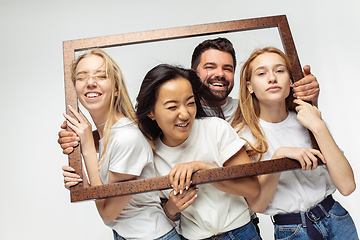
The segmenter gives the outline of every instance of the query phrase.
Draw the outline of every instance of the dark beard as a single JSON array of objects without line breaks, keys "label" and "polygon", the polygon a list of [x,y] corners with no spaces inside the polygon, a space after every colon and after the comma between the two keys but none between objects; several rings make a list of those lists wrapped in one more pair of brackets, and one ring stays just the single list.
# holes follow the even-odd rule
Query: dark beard
[{"label": "dark beard", "polygon": [[[226,99],[230,93],[232,89],[229,89],[229,81],[224,78],[220,78],[214,77],[216,78],[211,78],[206,81],[210,89],[210,90],[213,94],[217,101],[221,102],[222,101]],[[227,89],[225,90],[215,90],[210,87],[212,82],[223,82],[227,87]]]},{"label": "dark beard", "polygon": [[227,91],[223,90],[225,91],[213,90],[211,88],[211,91],[215,98],[218,102],[221,102],[227,98],[230,92],[231,91]]}]

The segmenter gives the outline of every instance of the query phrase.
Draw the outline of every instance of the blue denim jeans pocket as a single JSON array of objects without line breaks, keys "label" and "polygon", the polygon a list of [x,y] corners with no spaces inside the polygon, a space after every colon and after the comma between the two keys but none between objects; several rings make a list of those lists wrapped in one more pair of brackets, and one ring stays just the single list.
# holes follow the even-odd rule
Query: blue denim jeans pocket
[{"label": "blue denim jeans pocket", "polygon": [[323,220],[324,227],[327,227],[329,230],[328,235],[330,239],[358,240],[359,238],[358,237],[356,228],[352,218],[351,217],[347,210],[342,207],[340,203],[336,202],[335,202],[333,207],[332,208],[329,212],[328,216],[326,216]]},{"label": "blue denim jeans pocket", "polygon": [[275,239],[277,240],[304,239],[308,239],[307,232],[306,228],[303,228],[301,224],[281,225],[276,225],[275,223],[274,230]]}]

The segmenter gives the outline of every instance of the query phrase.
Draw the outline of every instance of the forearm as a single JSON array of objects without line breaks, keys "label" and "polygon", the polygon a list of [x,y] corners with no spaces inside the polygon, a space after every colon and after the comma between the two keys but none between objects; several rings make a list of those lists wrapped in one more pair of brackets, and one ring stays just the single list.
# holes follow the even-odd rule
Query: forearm
[{"label": "forearm", "polygon": [[[232,194],[246,197],[250,196],[252,197],[258,194],[259,190],[259,185],[258,180],[256,176],[252,176],[254,177],[247,177],[229,180],[216,182],[212,182],[211,184],[215,187],[221,191]],[[198,169],[205,170],[216,168],[216,167],[210,164],[203,162],[198,162]]]},{"label": "forearm", "polygon": [[[256,197],[260,192],[260,187],[257,175],[251,177],[247,177],[213,183],[211,184],[220,190],[231,194],[238,195],[246,197]],[[224,163],[223,167],[231,166],[240,165],[252,162],[248,156],[244,147],[243,146],[240,150]]]},{"label": "forearm", "polygon": [[352,169],[348,161],[336,144],[324,122],[320,121],[312,131],[321,151],[325,158],[328,171],[331,179],[335,186],[341,194],[345,195],[349,195],[355,190],[356,186]]},{"label": "forearm", "polygon": [[99,171],[99,167],[97,154],[95,148],[95,147],[91,148],[87,148],[83,149],[82,147],[82,153],[85,164],[86,169],[88,176],[90,185],[93,186],[103,185],[103,184],[100,177]]},{"label": "forearm", "polygon": [[[103,220],[107,221],[111,221],[113,220],[121,213],[128,202],[131,199],[132,195],[125,195],[127,196],[122,196],[103,199],[96,200],[96,205],[98,209],[98,211]],[[138,177],[134,175],[123,174],[110,171],[109,172],[108,183],[110,184],[125,181],[134,180]]]},{"label": "forearm", "polygon": [[257,176],[253,176],[251,177],[247,177],[230,180],[223,181],[217,182],[212,182],[211,184],[215,187],[221,191],[231,194],[246,197],[255,197],[259,194],[260,190],[260,187]]},{"label": "forearm", "polygon": [[272,174],[268,174],[259,176],[259,181],[261,189],[260,194],[256,197],[252,198],[250,197],[246,198],[247,201],[250,208],[255,212],[262,213],[264,212],[271,201],[276,191],[280,176],[280,173],[274,173]]},{"label": "forearm", "polygon": [[99,213],[101,217],[104,221],[113,221],[122,211],[130,199],[131,199],[132,195],[128,195],[126,196],[122,196],[110,198],[96,200],[96,206]]}]

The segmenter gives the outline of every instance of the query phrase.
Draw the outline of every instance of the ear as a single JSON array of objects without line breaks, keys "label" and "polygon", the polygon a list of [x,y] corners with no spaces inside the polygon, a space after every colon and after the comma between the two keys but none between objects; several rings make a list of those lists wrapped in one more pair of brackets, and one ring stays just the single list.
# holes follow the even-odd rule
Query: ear
[{"label": "ear", "polygon": [[247,86],[248,90],[250,93],[251,95],[253,93],[252,86],[250,81],[247,81]]},{"label": "ear", "polygon": [[116,98],[119,94],[119,91],[117,87],[115,90],[114,96],[115,95]]},{"label": "ear", "polygon": [[150,119],[154,121],[155,119],[153,112],[152,110],[151,112],[147,114],[147,115]]}]

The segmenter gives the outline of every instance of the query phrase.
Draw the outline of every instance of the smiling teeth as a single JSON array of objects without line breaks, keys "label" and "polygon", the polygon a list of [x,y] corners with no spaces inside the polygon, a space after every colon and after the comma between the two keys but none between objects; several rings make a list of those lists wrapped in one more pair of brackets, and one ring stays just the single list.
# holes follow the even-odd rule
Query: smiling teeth
[{"label": "smiling teeth", "polygon": [[220,86],[221,87],[225,85],[221,83],[213,83],[210,85],[216,86]]},{"label": "smiling teeth", "polygon": [[100,95],[97,93],[89,93],[86,95],[88,98],[92,98],[97,97]]},{"label": "smiling teeth", "polygon": [[178,124],[179,127],[184,127],[188,124],[186,123],[184,124]]}]

